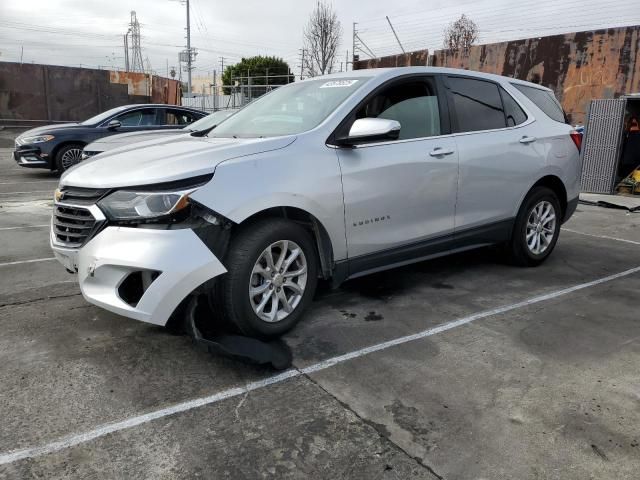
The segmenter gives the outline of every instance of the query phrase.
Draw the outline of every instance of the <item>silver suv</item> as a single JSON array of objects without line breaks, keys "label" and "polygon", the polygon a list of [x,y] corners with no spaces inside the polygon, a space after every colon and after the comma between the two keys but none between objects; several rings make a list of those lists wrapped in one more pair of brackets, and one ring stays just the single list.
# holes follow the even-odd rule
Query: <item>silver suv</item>
[{"label": "silver suv", "polygon": [[503,244],[515,264],[535,267],[552,254],[562,223],[572,215],[578,202],[580,169],[580,138],[565,121],[562,109],[551,91],[535,84],[493,75],[451,69],[414,67],[347,72],[293,83],[260,98],[204,136],[181,136],[113,150],[70,169],[62,178],[56,194],[50,244],[61,263],[78,275],[81,290],[87,301],[127,317],[164,326],[178,306],[191,294],[207,294],[216,313],[246,335],[262,337],[278,336],[294,326],[312,300],[318,279],[330,279],[334,285],[355,277],[446,254],[493,244]]}]

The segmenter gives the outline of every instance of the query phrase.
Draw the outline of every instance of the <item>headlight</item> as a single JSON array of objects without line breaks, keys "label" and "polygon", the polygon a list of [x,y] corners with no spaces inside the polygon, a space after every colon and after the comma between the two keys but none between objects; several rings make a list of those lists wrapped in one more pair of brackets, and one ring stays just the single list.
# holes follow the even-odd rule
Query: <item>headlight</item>
[{"label": "headlight", "polygon": [[30,144],[41,143],[49,141],[55,138],[53,135],[40,135],[36,136],[32,136],[20,138],[20,143],[23,144]]},{"label": "headlight", "polygon": [[99,202],[98,205],[110,219],[116,220],[152,219],[174,213],[183,209],[189,205],[189,200],[188,195],[195,190],[192,188],[188,190],[163,192],[139,192],[123,190],[115,192]]}]

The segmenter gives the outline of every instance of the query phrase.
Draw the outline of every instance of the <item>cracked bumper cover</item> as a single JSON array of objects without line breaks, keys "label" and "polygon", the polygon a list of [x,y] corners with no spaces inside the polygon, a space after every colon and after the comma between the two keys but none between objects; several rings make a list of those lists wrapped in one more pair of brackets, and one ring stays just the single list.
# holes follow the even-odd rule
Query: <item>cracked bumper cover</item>
[{"label": "cracked bumper cover", "polygon": [[[77,268],[79,285],[84,298],[89,302],[115,313],[138,320],[158,325],[165,325],[173,312],[183,299],[205,282],[226,272],[225,268],[212,252],[190,228],[170,230],[161,230],[110,226],[106,228],[80,249],[72,253],[52,245],[56,257],[68,268],[70,264]],[[125,302],[118,293],[119,286],[130,274],[147,270],[161,272],[146,289],[135,305]]]}]

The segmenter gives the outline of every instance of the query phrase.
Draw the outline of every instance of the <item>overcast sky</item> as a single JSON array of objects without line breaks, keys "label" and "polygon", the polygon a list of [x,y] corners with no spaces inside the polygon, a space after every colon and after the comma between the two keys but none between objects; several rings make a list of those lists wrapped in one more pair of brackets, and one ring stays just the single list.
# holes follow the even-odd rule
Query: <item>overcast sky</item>
[{"label": "overcast sky", "polygon": [[[70,65],[124,67],[123,40],[131,10],[136,10],[141,25],[143,54],[158,74],[166,74],[166,64],[177,65],[178,52],[184,47],[185,6],[176,0],[0,0],[0,61],[20,61],[22,46],[24,62]],[[406,51],[428,48],[433,50],[441,46],[443,28],[464,12],[479,24],[482,43],[614,26],[640,24],[640,8],[637,0],[430,0],[373,1],[369,0],[334,0],[333,4],[342,23],[343,31],[340,60],[352,49],[352,23],[357,22],[360,39],[377,56],[401,52],[385,18],[389,16]],[[192,46],[199,49],[195,75],[210,74],[224,55],[226,63],[238,61],[242,56],[261,54],[282,56],[297,73],[303,28],[316,0],[275,0],[263,1],[191,0]],[[363,59],[367,53],[359,52]]]}]

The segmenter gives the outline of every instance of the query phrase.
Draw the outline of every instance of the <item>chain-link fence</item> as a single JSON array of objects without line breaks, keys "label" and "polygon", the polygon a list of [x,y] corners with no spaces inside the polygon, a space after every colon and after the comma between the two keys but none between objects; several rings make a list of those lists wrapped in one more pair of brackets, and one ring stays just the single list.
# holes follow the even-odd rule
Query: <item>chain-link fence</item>
[{"label": "chain-link fence", "polygon": [[235,109],[240,108],[267,93],[286,84],[294,81],[293,75],[270,75],[268,76],[255,76],[231,77],[231,84],[211,86],[216,93],[210,94],[196,94],[192,97],[182,97],[182,105],[187,106],[209,112],[226,109]]}]

